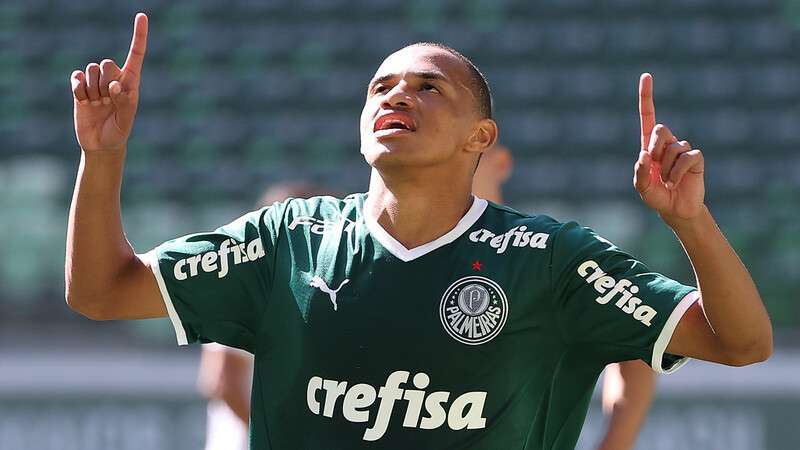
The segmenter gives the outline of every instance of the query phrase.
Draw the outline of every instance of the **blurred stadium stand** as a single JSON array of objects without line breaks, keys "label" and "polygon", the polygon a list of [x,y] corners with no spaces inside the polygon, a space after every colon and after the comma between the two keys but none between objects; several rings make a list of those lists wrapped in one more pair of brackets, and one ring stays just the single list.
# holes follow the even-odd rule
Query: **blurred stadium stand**
[{"label": "blurred stadium stand", "polygon": [[[692,272],[672,234],[641,204],[631,186],[631,168],[638,151],[637,80],[643,70],[654,73],[658,119],[706,152],[709,205],[756,279],[774,321],[780,351],[797,351],[800,340],[800,38],[800,2],[793,0],[675,0],[657,3],[644,0],[410,0],[183,1],[147,0],[131,6],[128,2],[29,0],[0,2],[0,248],[0,332],[5,346],[30,349],[58,346],[40,336],[67,336],[89,349],[110,342],[145,351],[173,346],[172,329],[163,321],[90,324],[63,306],[63,262],[66,216],[79,155],[72,127],[69,73],[87,63],[111,57],[121,64],[125,57],[134,13],[140,9],[150,14],[150,34],[138,116],[129,148],[123,193],[123,214],[129,238],[140,253],[171,237],[219,226],[249,209],[263,188],[276,181],[305,177],[339,192],[366,190],[369,171],[359,154],[358,120],[369,78],[386,54],[407,43],[422,40],[444,41],[471,57],[486,74],[493,89],[502,142],[514,149],[517,165],[508,186],[508,202],[519,209],[583,222],[642,258],[657,270],[691,283]],[[6,354],[1,366],[22,363]],[[0,395],[0,423],[4,409],[5,390]],[[797,414],[800,392],[793,390]]]}]

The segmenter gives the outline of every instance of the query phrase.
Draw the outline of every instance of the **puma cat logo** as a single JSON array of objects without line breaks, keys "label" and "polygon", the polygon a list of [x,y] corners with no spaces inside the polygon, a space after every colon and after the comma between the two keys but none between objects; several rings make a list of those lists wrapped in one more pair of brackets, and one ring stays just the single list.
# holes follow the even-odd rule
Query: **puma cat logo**
[{"label": "puma cat logo", "polygon": [[323,292],[327,293],[330,297],[331,303],[332,301],[334,311],[338,310],[337,309],[337,304],[336,300],[337,294],[345,284],[349,283],[349,279],[345,279],[339,286],[338,288],[334,290],[330,289],[326,283],[322,278],[318,276],[314,276],[310,282],[310,286],[318,288]]}]

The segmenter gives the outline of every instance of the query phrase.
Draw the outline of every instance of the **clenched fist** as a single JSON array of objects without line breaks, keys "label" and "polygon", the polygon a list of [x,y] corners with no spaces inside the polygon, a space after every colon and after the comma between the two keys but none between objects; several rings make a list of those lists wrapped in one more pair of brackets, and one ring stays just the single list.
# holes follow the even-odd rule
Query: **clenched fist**
[{"label": "clenched fist", "polygon": [[84,71],[76,70],[71,74],[71,82],[74,99],[74,122],[78,143],[84,152],[119,152],[124,149],[131,131],[138,103],[140,78],[147,42],[148,22],[146,14],[138,13],[135,18],[133,36],[128,55],[124,65],[121,69],[111,59],[105,59],[99,64],[89,63]]},{"label": "clenched fist", "polygon": [[640,77],[639,92],[639,104],[641,131],[641,150],[634,168],[634,186],[647,206],[657,211],[665,220],[676,219],[691,219],[696,217],[704,210],[704,159],[700,150],[694,149],[687,141],[678,141],[669,128],[662,124],[656,124],[653,97],[653,78],[648,72]]}]

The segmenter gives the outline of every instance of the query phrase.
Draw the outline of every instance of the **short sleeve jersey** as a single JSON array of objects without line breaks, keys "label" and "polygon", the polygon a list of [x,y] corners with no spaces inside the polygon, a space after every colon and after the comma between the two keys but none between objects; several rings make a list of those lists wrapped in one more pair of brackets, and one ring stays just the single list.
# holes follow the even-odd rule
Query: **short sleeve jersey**
[{"label": "short sleeve jersey", "polygon": [[362,213],[366,193],[340,198],[291,199],[251,213],[212,232],[191,235],[164,243],[148,254],[180,344],[211,341],[247,350],[255,355],[250,441],[252,449],[572,449],[576,443],[597,378],[607,363],[641,358],[662,373],[676,370],[686,359],[664,353],[679,319],[698,296],[696,290],[659,275],[593,232],[574,223],[560,223],[544,215],[526,215],[478,198],[453,230],[431,242],[409,250]]}]

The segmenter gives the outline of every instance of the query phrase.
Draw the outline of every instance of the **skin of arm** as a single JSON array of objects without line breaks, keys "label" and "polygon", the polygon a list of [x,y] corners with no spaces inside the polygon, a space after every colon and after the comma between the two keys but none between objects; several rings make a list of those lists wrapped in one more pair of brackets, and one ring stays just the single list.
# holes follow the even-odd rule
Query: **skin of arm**
[{"label": "skin of arm", "polygon": [[644,422],[652,401],[654,394],[656,379],[655,373],[645,362],[638,360],[609,364],[606,368],[603,381],[602,402],[608,425],[606,433],[597,450],[625,450],[633,448],[640,430]]},{"label": "skin of arm", "polygon": [[198,389],[206,398],[223,401],[237,416],[246,427],[249,423],[250,409],[249,386],[244,385],[252,372],[252,366],[248,357],[238,352],[225,348],[216,350],[212,350],[204,346],[202,351],[198,379]]},{"label": "skin of arm", "polygon": [[772,353],[773,343],[771,322],[755,285],[747,270],[718,227],[704,202],[704,158],[700,150],[694,149],[685,141],[679,141],[665,125],[656,124],[653,100],[653,83],[651,74],[643,74],[640,79],[639,98],[642,149],[634,168],[634,185],[645,204],[656,211],[680,240],[693,267],[702,299],[690,306],[679,322],[666,349],[668,353],[736,366],[748,365],[766,360]]},{"label": "skin of arm", "polygon": [[139,80],[146,46],[147,32],[147,16],[138,13],[135,20],[133,39],[125,65],[121,69],[110,59],[88,65],[85,71],[75,70],[71,77],[74,105],[74,123],[78,142],[81,148],[81,159],[68,220],[65,266],[65,295],[68,305],[74,310],[94,320],[151,318],[166,316],[166,310],[154,277],[145,261],[135,253],[125,237],[121,221],[120,192],[127,140],[131,131],[138,101]]}]

